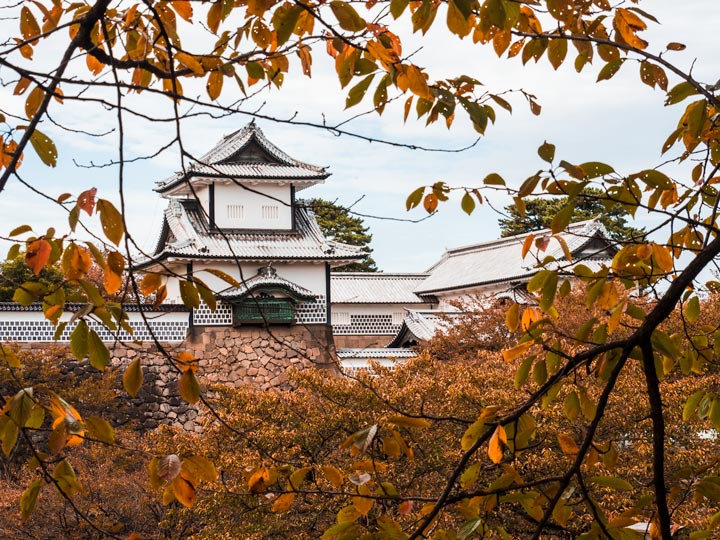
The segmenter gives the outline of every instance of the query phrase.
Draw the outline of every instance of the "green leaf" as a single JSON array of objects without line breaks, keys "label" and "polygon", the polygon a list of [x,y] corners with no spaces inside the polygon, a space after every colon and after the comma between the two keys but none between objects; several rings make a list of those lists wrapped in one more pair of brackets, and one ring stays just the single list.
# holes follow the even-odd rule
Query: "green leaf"
[{"label": "green leaf", "polygon": [[39,282],[25,282],[13,292],[13,301],[18,303],[24,306],[28,306],[40,300],[40,299],[47,291],[47,287]]},{"label": "green leaf", "polygon": [[9,413],[8,413],[13,422],[20,428],[25,427],[27,422],[30,417],[32,409],[35,403],[32,397],[32,388],[26,388],[17,392],[10,402]]},{"label": "green leaf", "polygon": [[115,437],[113,427],[105,420],[98,417],[91,416],[86,418],[84,423],[90,435],[91,436],[96,439],[109,444],[113,444],[115,441]]},{"label": "green leaf", "polygon": [[197,309],[200,305],[200,299],[198,291],[194,284],[192,282],[184,280],[180,280],[179,285],[181,297],[184,305],[188,307]]},{"label": "green leaf", "polygon": [[82,492],[83,490],[77,479],[75,472],[70,464],[67,460],[62,460],[56,467],[53,472],[52,476],[55,481],[55,486],[59,491],[68,496],[72,496],[75,492]]},{"label": "green leaf", "polygon": [[80,320],[70,336],[70,341],[71,351],[73,355],[77,360],[81,361],[88,355],[89,345],[89,329],[87,324],[84,320]]},{"label": "green leaf", "polygon": [[89,332],[88,343],[89,358],[90,364],[98,370],[103,371],[110,361],[110,353],[109,351],[97,333],[92,328]]},{"label": "green leaf", "polygon": [[272,18],[272,24],[276,31],[278,47],[286,43],[291,36],[296,26],[299,17],[303,10],[303,8],[299,5],[288,5],[290,6],[281,5],[275,12]]},{"label": "green leaf", "polygon": [[[0,430],[0,437],[2,440],[2,450],[8,458],[17,441],[19,430],[18,426],[13,421],[7,420],[4,425],[4,429]],[[1,422],[0,426],[2,426]]]},{"label": "green leaf", "polygon": [[99,199],[96,205],[96,209],[100,215],[100,219],[104,234],[108,239],[118,246],[124,233],[124,228],[122,216],[112,203],[103,199]]},{"label": "green leaf", "polygon": [[9,234],[10,237],[15,236],[22,234],[26,232],[32,231],[32,227],[28,225],[22,225],[13,229]]},{"label": "green leaf", "polygon": [[42,478],[36,478],[23,493],[20,499],[21,516],[22,522],[26,522],[28,520],[34,509],[42,487]]},{"label": "green leaf", "polygon": [[700,312],[700,304],[698,296],[694,296],[689,299],[685,305],[684,310],[684,315],[686,320],[690,323],[694,323],[698,319]]},{"label": "green leaf", "polygon": [[471,519],[467,521],[462,525],[458,531],[457,540],[466,540],[472,536],[478,528],[482,526],[482,520],[478,517]]},{"label": "green leaf", "polygon": [[535,357],[533,356],[529,356],[522,361],[516,372],[514,380],[514,387],[519,390],[527,381],[532,364]]},{"label": "green leaf", "polygon": [[390,5],[390,12],[393,18],[397,19],[405,10],[409,4],[409,0],[391,0]]},{"label": "green leaf", "polygon": [[610,488],[619,491],[631,491],[634,487],[627,481],[617,477],[605,476],[595,476],[588,479],[588,482]]},{"label": "green leaf", "polygon": [[486,4],[489,21],[494,25],[500,28],[504,28],[506,17],[506,13],[504,5],[502,0],[487,0]]},{"label": "green leaf", "polygon": [[613,168],[605,163],[597,162],[588,162],[578,166],[583,169],[586,174],[588,179],[591,179],[610,174],[615,172]]},{"label": "green leaf", "polygon": [[531,194],[537,185],[540,180],[539,174],[536,174],[526,179],[520,187],[517,196],[520,197],[525,197]]},{"label": "green leaf", "polygon": [[684,407],[682,417],[684,421],[688,421],[692,416],[695,412],[698,406],[700,401],[705,394],[705,390],[699,390],[691,395],[688,399]]},{"label": "green leaf", "polygon": [[575,205],[571,203],[568,203],[555,215],[552,221],[551,225],[551,229],[553,234],[557,234],[564,230],[570,223],[575,209]]},{"label": "green leaf", "polygon": [[505,180],[497,173],[490,173],[483,179],[483,184],[488,185],[494,185],[505,186],[506,184]]},{"label": "green leaf", "polygon": [[198,402],[200,398],[200,386],[192,370],[189,369],[183,372],[179,380],[178,387],[181,397],[190,404],[194,404]]},{"label": "green leaf", "polygon": [[550,272],[542,287],[542,297],[539,304],[541,309],[546,312],[552,307],[557,290],[558,276],[556,272]]},{"label": "green leaf", "polygon": [[550,143],[546,141],[538,148],[538,155],[545,161],[549,163],[553,162],[555,154],[555,145]]},{"label": "green leaf", "polygon": [[478,440],[488,429],[488,427],[485,422],[488,418],[480,418],[469,426],[461,438],[461,447],[463,451],[466,451],[473,447]]},{"label": "green leaf", "polygon": [[580,402],[577,394],[574,390],[568,394],[565,400],[564,404],[563,411],[565,415],[569,420],[574,421],[579,417],[580,411]]},{"label": "green leaf", "polygon": [[476,205],[474,200],[472,196],[469,192],[465,192],[462,198],[461,203],[461,207],[463,211],[469,215],[471,215],[474,210]]},{"label": "green leaf", "polygon": [[406,201],[406,210],[408,211],[418,206],[421,202],[425,191],[425,186],[418,188],[411,193],[408,197]]},{"label": "green leaf", "polygon": [[596,83],[604,80],[608,80],[614,76],[619,70],[622,66],[626,59],[627,58],[618,58],[607,63],[600,71],[597,78]]},{"label": "green leaf", "polygon": [[217,309],[217,301],[214,293],[203,283],[199,279],[195,278],[194,282],[199,294],[203,301],[210,309],[213,312]]},{"label": "green leaf", "polygon": [[357,104],[362,100],[366,93],[368,88],[375,76],[375,74],[370,74],[353,87],[349,92],[346,100],[345,109],[349,108]]},{"label": "green leaf", "polygon": [[359,32],[364,30],[367,28],[367,24],[360,16],[357,12],[349,3],[339,0],[335,0],[330,3],[331,9],[341,27],[345,30],[352,32]]},{"label": "green leaf", "polygon": [[58,153],[57,149],[53,141],[49,137],[38,130],[35,129],[30,138],[31,145],[44,164],[50,167],[56,167],[57,163]]},{"label": "green leaf", "polygon": [[126,391],[131,397],[135,398],[142,385],[143,379],[143,373],[141,368],[140,359],[136,359],[128,365],[123,375],[123,385]]},{"label": "green leaf", "polygon": [[704,477],[698,484],[696,490],[705,497],[713,501],[720,501],[720,477]]},{"label": "green leaf", "polygon": [[697,89],[689,82],[681,82],[668,91],[665,103],[666,106],[676,104],[691,96],[699,93]]}]

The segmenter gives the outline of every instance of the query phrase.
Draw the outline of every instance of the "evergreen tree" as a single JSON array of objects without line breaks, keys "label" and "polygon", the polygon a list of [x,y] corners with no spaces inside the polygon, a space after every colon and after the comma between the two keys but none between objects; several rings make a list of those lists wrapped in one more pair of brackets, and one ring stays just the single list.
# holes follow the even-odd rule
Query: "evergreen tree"
[{"label": "evergreen tree", "polygon": [[15,290],[25,282],[39,282],[48,286],[49,289],[54,289],[65,281],[63,273],[53,266],[48,266],[42,269],[37,277],[35,276],[30,268],[21,257],[4,261],[0,263],[0,302],[12,302]]},{"label": "evergreen tree", "polygon": [[[596,188],[587,188],[576,196],[576,203],[571,222],[577,222],[597,218],[604,225],[612,239],[620,242],[633,238],[638,242],[644,235],[646,231],[642,228],[636,228],[628,225],[627,220],[632,218],[622,205],[608,199],[604,192]],[[509,219],[499,219],[499,224],[501,228],[501,236],[505,237],[543,229],[550,227],[554,216],[568,203],[568,197],[560,198],[539,198],[529,199],[525,201],[526,210],[523,216],[514,205],[509,205],[505,209]]]},{"label": "evergreen tree", "polygon": [[363,247],[363,251],[367,254],[364,260],[341,267],[337,271],[348,272],[378,272],[375,260],[369,255],[373,252],[369,245],[372,239],[372,235],[364,224],[362,219],[351,215],[347,208],[338,205],[333,202],[324,200],[320,198],[310,199],[306,204],[308,208],[312,210],[321,229],[326,237],[335,241],[345,244]]}]

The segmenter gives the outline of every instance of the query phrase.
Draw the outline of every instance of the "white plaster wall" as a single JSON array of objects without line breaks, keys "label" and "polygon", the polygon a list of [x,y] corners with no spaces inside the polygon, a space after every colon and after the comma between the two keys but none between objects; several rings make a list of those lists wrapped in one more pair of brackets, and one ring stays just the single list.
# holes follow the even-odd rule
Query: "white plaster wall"
[{"label": "white plaster wall", "polygon": [[[247,184],[251,191],[235,184],[224,184],[216,183],[214,196],[215,206],[215,222],[218,228],[260,229],[267,230],[288,230],[292,229],[291,196],[290,185]],[[237,205],[242,206],[242,219],[228,219],[228,205]],[[267,219],[263,217],[263,207],[277,207],[277,219]]]},{"label": "white plaster wall", "polygon": [[204,185],[194,187],[197,198],[205,212],[209,215],[209,188]]}]

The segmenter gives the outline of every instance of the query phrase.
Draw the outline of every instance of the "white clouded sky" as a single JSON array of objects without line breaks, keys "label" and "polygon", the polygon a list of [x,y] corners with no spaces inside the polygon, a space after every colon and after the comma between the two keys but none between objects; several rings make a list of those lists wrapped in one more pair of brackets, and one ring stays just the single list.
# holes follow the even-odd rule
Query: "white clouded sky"
[{"label": "white clouded sky", "polygon": [[[608,162],[621,172],[632,172],[661,163],[660,147],[673,128],[682,109],[663,107],[663,94],[640,83],[636,64],[628,62],[613,80],[595,84],[601,61],[577,74],[572,65],[574,57],[569,53],[567,63],[555,73],[545,58],[537,65],[522,66],[519,58],[498,60],[490,48],[447,37],[438,24],[426,37],[412,36],[404,42],[405,53],[418,49],[413,61],[428,68],[436,78],[464,73],[476,77],[492,91],[521,88],[536,95],[543,108],[541,117],[532,116],[522,96],[510,97],[515,112],[511,115],[498,108],[498,120],[474,148],[458,154],[421,152],[332,135],[322,130],[258,121],[268,137],[295,158],[328,167],[333,174],[325,183],[301,194],[336,199],[346,206],[363,197],[354,209],[365,214],[405,218],[422,218],[423,210],[405,213],[405,198],[415,187],[441,180],[455,186],[479,184],[488,172],[498,172],[515,186],[543,165],[535,150],[545,139],[556,144],[558,157],[577,163],[592,160]],[[102,139],[78,136],[46,123],[42,128],[59,144],[60,162],[56,169],[45,168],[29,152],[19,173],[34,186],[55,196],[96,186],[100,195],[116,200],[117,168],[87,169],[73,164],[103,163],[117,158],[117,132],[114,113],[92,106],[77,107],[67,103],[51,109],[51,115],[65,125],[93,132],[115,131]],[[461,212],[458,201],[442,207],[439,214],[419,224],[367,219],[373,235],[374,256],[382,269],[392,271],[422,271],[439,258],[444,249],[497,237],[497,215],[485,206],[470,217]],[[685,52],[670,53],[682,68],[694,64],[693,73],[700,80],[713,84],[720,76],[720,38],[716,26],[720,13],[718,0],[657,0],[641,4],[661,20],[645,33],[653,51],[660,52],[668,41],[680,41],[689,46]],[[299,76],[295,65],[282,90],[265,94],[246,108],[269,115],[321,123],[324,114],[330,124],[351,116],[343,110],[345,96],[323,51],[316,51],[312,80]],[[151,160],[128,164],[124,176],[131,232],[142,244],[152,243],[165,203],[152,190],[154,183],[180,168],[175,148]],[[423,121],[403,123],[400,103],[380,117],[374,114],[361,117],[346,127],[368,136],[433,147],[460,148],[473,142],[476,136],[461,113],[450,132],[440,123],[426,128]],[[0,236],[21,223],[30,223],[38,231],[65,221],[55,208],[13,180],[0,196]],[[196,117],[183,123],[183,137],[189,151],[200,155],[222,136],[243,126],[251,118],[238,115],[224,118]],[[172,138],[173,125],[126,118],[126,150],[128,157],[152,153]],[[170,101],[143,94],[130,98],[139,111],[171,115]],[[0,100],[6,108],[14,99],[11,87],[0,87]],[[500,208],[507,202],[499,197],[492,202]],[[0,253],[8,247],[0,243]]]}]

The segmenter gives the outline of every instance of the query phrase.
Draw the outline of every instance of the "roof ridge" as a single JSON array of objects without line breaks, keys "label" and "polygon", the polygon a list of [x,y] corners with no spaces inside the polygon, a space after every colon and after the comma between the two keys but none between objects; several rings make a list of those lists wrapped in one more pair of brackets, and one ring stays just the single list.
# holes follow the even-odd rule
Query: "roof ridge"
[{"label": "roof ridge", "polygon": [[[449,249],[446,249],[445,254],[450,256],[469,251],[479,251],[488,248],[512,243],[514,241],[519,241],[532,234],[537,236],[549,233],[553,234],[551,228],[547,228],[539,230],[527,232],[491,240],[470,244]],[[571,233],[587,228],[590,228],[590,226],[600,224],[597,218],[571,223],[564,230],[556,234]]]},{"label": "roof ridge", "polygon": [[412,273],[390,272],[332,272],[330,277],[341,277],[345,278],[354,277],[366,277],[370,278],[391,277],[399,278],[404,277],[408,278],[410,277],[425,278],[430,275],[426,273]]}]

